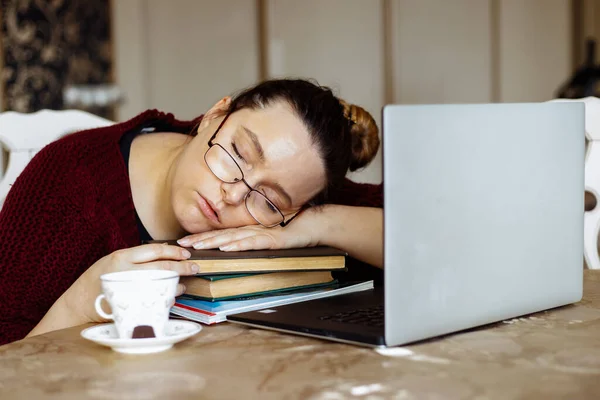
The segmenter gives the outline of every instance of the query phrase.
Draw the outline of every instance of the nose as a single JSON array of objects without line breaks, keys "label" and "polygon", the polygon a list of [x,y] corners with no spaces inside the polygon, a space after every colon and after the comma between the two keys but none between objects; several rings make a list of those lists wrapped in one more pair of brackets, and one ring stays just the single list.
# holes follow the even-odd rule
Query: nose
[{"label": "nose", "polygon": [[230,183],[222,182],[221,187],[222,194],[224,201],[228,204],[233,205],[237,205],[243,202],[245,197],[250,190],[250,188],[243,181],[239,181],[235,183]]}]

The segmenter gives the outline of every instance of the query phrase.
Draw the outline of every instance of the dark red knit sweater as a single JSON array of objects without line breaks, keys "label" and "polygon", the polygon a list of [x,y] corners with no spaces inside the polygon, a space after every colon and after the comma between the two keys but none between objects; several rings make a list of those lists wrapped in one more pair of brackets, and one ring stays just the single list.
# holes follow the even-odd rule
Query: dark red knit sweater
[{"label": "dark red knit sweater", "polygon": [[[140,245],[127,169],[119,145],[119,140],[125,132],[147,124],[158,123],[175,131],[190,131],[199,120],[179,121],[172,116],[152,109],[126,122],[103,128],[88,130],[67,136],[47,146],[35,156],[14,184],[7,197],[0,214],[0,345],[22,338],[38,323],[52,305],[88,267],[104,256],[119,249]],[[348,180],[342,189],[334,194],[332,203],[382,207],[382,185],[357,184]]]}]

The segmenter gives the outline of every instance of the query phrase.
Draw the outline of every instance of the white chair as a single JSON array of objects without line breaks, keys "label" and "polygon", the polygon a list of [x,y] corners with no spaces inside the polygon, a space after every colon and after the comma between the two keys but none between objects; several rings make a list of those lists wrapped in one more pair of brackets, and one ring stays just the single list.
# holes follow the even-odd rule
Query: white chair
[{"label": "white chair", "polygon": [[584,256],[586,265],[590,269],[600,269],[600,259],[598,249],[598,238],[600,230],[600,208],[599,204],[600,196],[600,99],[595,97],[588,97],[580,99],[557,99],[551,101],[558,102],[562,102],[579,101],[585,103],[585,134],[587,141],[587,148],[585,158],[585,190],[591,194],[595,199],[595,206],[590,209],[586,207],[587,211],[584,214]]},{"label": "white chair", "polygon": [[81,130],[112,125],[114,122],[83,111],[75,110],[63,110],[59,111],[43,110],[33,113],[26,113],[8,112],[0,113],[0,144],[4,146],[8,154],[8,162],[5,170],[4,168],[5,162],[0,151],[0,207],[1,207],[10,188],[16,179],[36,153],[48,144],[68,134]]}]

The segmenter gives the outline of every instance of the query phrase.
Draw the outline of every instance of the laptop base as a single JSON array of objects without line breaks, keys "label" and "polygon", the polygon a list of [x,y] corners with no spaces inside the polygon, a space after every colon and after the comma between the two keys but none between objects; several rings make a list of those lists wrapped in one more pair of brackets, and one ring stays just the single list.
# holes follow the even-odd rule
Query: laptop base
[{"label": "laptop base", "polygon": [[228,321],[253,327],[341,342],[350,344],[374,347],[385,346],[384,326],[371,326],[348,322],[341,322],[327,318],[332,315],[350,313],[362,309],[383,306],[384,301],[383,288],[377,288],[359,292],[276,307],[276,308],[231,315],[227,317]]}]

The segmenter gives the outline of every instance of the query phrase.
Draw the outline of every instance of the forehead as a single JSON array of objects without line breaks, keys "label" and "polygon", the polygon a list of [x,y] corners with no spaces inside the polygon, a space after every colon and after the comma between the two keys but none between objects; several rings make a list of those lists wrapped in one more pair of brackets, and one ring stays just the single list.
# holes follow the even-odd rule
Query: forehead
[{"label": "forehead", "polygon": [[293,111],[290,106],[284,103],[278,103],[262,109],[242,109],[232,114],[226,123],[235,137],[244,138],[248,136],[244,128],[256,134],[258,140],[264,152],[264,162],[257,166],[265,180],[275,182],[282,186],[289,194],[295,206],[302,204],[309,200],[321,190],[325,181],[325,173],[322,161],[305,125],[299,117]]},{"label": "forehead", "polygon": [[261,141],[267,141],[285,140],[294,142],[300,144],[302,143],[307,145],[311,144],[310,138],[307,130],[304,124],[289,105],[282,102],[278,102],[265,108],[251,109],[247,108],[236,111],[229,118],[226,124],[235,127],[246,127],[257,133]]}]

